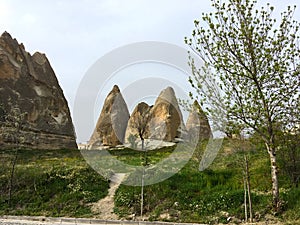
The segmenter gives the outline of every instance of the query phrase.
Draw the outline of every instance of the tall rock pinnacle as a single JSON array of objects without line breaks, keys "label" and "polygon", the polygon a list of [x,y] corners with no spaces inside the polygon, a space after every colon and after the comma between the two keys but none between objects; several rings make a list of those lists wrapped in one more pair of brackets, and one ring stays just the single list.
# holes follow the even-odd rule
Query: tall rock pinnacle
[{"label": "tall rock pinnacle", "polygon": [[[202,109],[197,101],[195,100],[193,104],[192,109],[187,120],[186,128],[190,136],[198,139],[199,137],[199,140],[206,139],[208,139],[213,136],[212,135],[211,127],[210,127],[208,119],[206,115]],[[197,137],[195,136],[196,134],[197,136]]]},{"label": "tall rock pinnacle", "polygon": [[61,89],[55,74],[45,54],[37,52],[32,55],[25,51],[23,44],[19,44],[16,39],[13,39],[9,33],[4,32],[0,38],[0,115],[0,148],[8,148],[16,145],[29,148],[46,149],[77,148],[75,133],[67,102]]},{"label": "tall rock pinnacle", "polygon": [[129,118],[129,112],[126,104],[122,96],[119,88],[116,84],[108,95],[105,100],[100,116],[98,120],[94,131],[90,139],[89,144],[90,149],[96,148],[101,145],[116,146],[123,143],[126,129]]},{"label": "tall rock pinnacle", "polygon": [[180,137],[182,132],[185,128],[181,111],[178,105],[177,99],[174,90],[170,87],[165,88],[167,89],[162,90],[150,112],[151,116],[149,122],[149,138],[154,139],[168,141],[173,141],[177,138]]}]

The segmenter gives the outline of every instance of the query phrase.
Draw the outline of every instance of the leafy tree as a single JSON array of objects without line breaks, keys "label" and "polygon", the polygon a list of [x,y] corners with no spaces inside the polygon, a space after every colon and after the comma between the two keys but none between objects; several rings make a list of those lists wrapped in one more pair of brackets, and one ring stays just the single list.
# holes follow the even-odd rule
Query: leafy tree
[{"label": "leafy tree", "polygon": [[275,131],[278,124],[282,124],[286,127],[290,125],[300,100],[299,93],[300,86],[299,63],[300,56],[298,31],[300,23],[292,19],[295,9],[289,6],[281,15],[281,21],[277,22],[272,16],[274,9],[269,3],[266,7],[258,8],[255,0],[229,0],[223,3],[219,0],[211,0],[215,11],[211,13],[203,13],[201,21],[194,21],[195,27],[191,38],[185,38],[185,41],[196,55],[204,62],[204,67],[198,68],[192,55],[189,62],[193,72],[190,82],[195,89],[202,103],[207,105],[210,118],[223,120],[223,126],[228,121],[234,121],[238,124],[242,124],[246,129],[258,133],[265,145],[270,158],[271,168],[273,203],[274,208],[277,212],[280,208],[277,161],[277,154],[279,137]]},{"label": "leafy tree", "polygon": [[[145,138],[148,127],[148,123],[150,118],[150,112],[149,114],[150,109],[148,105],[146,103],[142,102],[137,105],[135,110],[134,111],[135,115],[132,118],[132,122],[131,124],[132,128],[136,130],[137,132],[136,136],[141,140],[142,148],[143,151],[145,147],[144,144],[144,142]],[[133,141],[134,143],[136,139],[135,135],[130,135],[127,140],[132,144]]]}]

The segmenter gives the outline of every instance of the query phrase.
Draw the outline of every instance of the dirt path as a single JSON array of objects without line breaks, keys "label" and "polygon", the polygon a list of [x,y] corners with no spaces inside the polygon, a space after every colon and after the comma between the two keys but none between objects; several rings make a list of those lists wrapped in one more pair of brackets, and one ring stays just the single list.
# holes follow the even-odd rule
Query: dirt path
[{"label": "dirt path", "polygon": [[105,220],[117,220],[118,216],[113,212],[114,206],[114,199],[115,193],[119,186],[122,182],[125,179],[126,175],[125,173],[117,173],[112,176],[110,184],[110,187],[108,191],[108,195],[104,198],[95,203],[92,204],[92,208],[91,209],[93,213],[97,214],[97,218],[98,217]]}]

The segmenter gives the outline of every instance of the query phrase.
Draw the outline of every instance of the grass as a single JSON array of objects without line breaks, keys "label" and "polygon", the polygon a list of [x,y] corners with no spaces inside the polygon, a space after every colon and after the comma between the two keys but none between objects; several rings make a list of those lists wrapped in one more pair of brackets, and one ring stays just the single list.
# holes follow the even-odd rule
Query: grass
[{"label": "grass", "polygon": [[[195,152],[192,159],[180,171],[170,178],[160,183],[145,187],[144,212],[146,217],[150,220],[159,220],[181,222],[194,222],[207,223],[211,224],[220,222],[227,223],[228,217],[237,222],[241,222],[244,218],[244,214],[243,165],[244,153],[250,158],[250,169],[252,190],[253,208],[254,215],[256,220],[264,220],[264,217],[272,213],[271,208],[271,183],[268,156],[265,150],[243,143],[230,140],[226,140],[216,159],[209,168],[201,172],[198,170],[204,146],[199,146]],[[121,217],[126,218],[133,214],[139,215],[140,209],[140,194],[141,188],[121,185],[117,192],[115,199],[116,206],[115,210]],[[285,208],[278,218],[283,220],[287,219],[294,220],[298,219],[300,202],[297,197],[300,193],[299,189],[289,187],[284,194],[282,191],[282,197],[285,203]],[[280,174],[280,187],[288,187],[287,180],[284,174]]]},{"label": "grass", "polygon": [[[237,223],[244,219],[244,210],[243,201],[244,197],[243,182],[243,160],[245,153],[250,159],[250,169],[254,218],[258,220],[263,220],[271,214],[271,185],[268,155],[259,145],[253,146],[246,142],[230,140],[225,140],[224,144],[213,163],[204,171],[199,172],[199,164],[206,144],[198,146],[192,157],[183,168],[168,179],[152,185],[145,186],[144,193],[144,215],[149,220],[173,221],[178,222],[192,222],[213,224],[218,222],[227,223],[228,218]],[[94,171],[81,155],[79,151],[71,150],[44,151],[40,150],[19,150],[15,171],[12,199],[11,205],[8,204],[8,187],[12,161],[14,157],[14,151],[7,150],[0,152],[0,161],[1,165],[0,172],[0,215],[8,214],[13,215],[33,215],[77,217],[93,217],[90,207],[90,203],[95,202],[107,195],[109,186],[109,182]],[[147,169],[169,157],[168,165],[171,169],[179,165],[176,160],[186,158],[185,149],[177,146],[164,148],[147,152],[146,157],[144,152],[129,149],[109,150],[110,156],[128,165],[139,166],[147,164]],[[300,188],[293,187],[281,169],[280,177],[281,197],[283,201],[282,211],[276,218],[282,221],[292,221],[285,224],[297,224],[300,219],[299,213],[300,209]],[[123,219],[129,219],[132,214],[140,215],[140,197],[141,187],[121,185],[115,195],[115,212]],[[99,155],[97,151],[91,151],[89,156],[96,162],[102,161],[107,162],[108,155]],[[138,173],[134,173],[128,179],[137,179]],[[123,167],[117,166],[115,172],[122,172]]]},{"label": "grass", "polygon": [[164,158],[168,157],[174,150],[175,146],[171,146],[173,147],[164,147],[160,149],[147,151],[147,154],[143,151],[138,151],[127,148],[123,149],[110,150],[110,154],[113,156],[117,159],[127,164],[135,166],[141,166],[144,160],[146,155],[147,159],[147,164],[155,164],[157,163]]},{"label": "grass", "polygon": [[91,216],[92,214],[88,203],[96,201],[106,196],[108,192],[109,183],[100,176],[86,164],[79,151],[75,150],[19,150],[18,153],[13,182],[13,187],[11,203],[8,204],[9,200],[8,191],[12,159],[14,158],[15,151],[6,150],[1,152],[0,159],[2,165],[0,169],[0,191],[1,195],[0,202],[0,215],[8,214],[15,215],[32,215],[55,216],[67,216],[74,217]]}]

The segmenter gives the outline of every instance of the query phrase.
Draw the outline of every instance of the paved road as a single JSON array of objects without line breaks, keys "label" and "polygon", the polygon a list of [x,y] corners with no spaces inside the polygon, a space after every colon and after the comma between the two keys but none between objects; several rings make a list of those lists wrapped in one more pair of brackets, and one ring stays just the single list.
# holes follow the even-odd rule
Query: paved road
[{"label": "paved road", "polygon": [[[55,224],[60,225],[58,224],[65,225],[74,225],[75,223],[59,223],[45,222],[41,222],[35,223],[31,222],[17,221],[12,222],[10,221],[0,221],[0,225],[51,225],[49,224],[57,225]],[[77,223],[75,224],[78,225],[89,225],[87,224]]]},{"label": "paved road", "polygon": [[[20,221],[14,220],[0,220],[0,225],[51,225],[49,224],[54,225],[90,225],[90,223],[82,223],[78,222],[74,223],[66,222],[52,222],[38,221],[40,222],[34,221],[30,221],[18,220]],[[98,223],[96,224],[102,225],[106,225],[106,223]],[[121,224],[117,224],[115,225],[119,225]]]},{"label": "paved road", "polygon": [[0,225],[51,225],[80,225],[88,225],[92,224],[97,225],[95,224],[104,225],[108,225],[106,224],[115,225],[122,225],[122,222],[116,221],[109,221],[97,220],[83,219],[63,218],[52,218],[32,217],[28,217],[24,218],[20,217],[9,217],[7,218],[0,218]]},{"label": "paved road", "polygon": [[55,224],[53,223],[40,222],[32,221],[24,221],[12,220],[9,219],[5,220],[0,220],[0,225],[36,225]]},{"label": "paved road", "polygon": [[73,223],[59,222],[51,221],[53,222],[47,221],[41,221],[19,220],[4,219],[0,219],[0,225],[51,225],[49,224],[58,225],[58,224],[65,225],[72,225],[77,224],[84,225],[81,223]]},{"label": "paved road", "polygon": [[23,217],[11,216],[8,216],[4,217],[0,217],[0,225],[60,225],[89,225],[93,224],[94,225],[202,225],[200,224],[169,223],[167,222],[148,222],[128,221],[116,221],[108,220],[92,219],[88,219],[80,218],[82,219],[68,218],[62,218],[40,217]]}]

